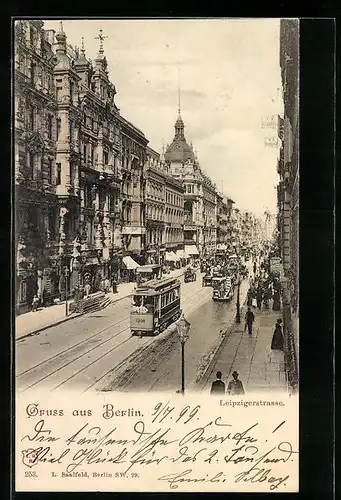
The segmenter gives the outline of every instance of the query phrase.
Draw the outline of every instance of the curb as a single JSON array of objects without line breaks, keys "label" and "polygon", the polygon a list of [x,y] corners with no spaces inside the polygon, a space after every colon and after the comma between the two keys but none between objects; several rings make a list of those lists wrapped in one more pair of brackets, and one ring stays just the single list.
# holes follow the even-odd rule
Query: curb
[{"label": "curb", "polygon": [[[43,331],[54,327],[64,323],[70,320],[84,315],[88,313],[76,313],[67,316],[60,320],[52,324],[46,325],[30,332],[24,334],[19,337],[15,337],[15,341],[21,340],[27,337],[33,336]],[[132,293],[129,293],[129,294],[112,300],[111,305],[120,301],[127,298],[132,296]],[[183,273],[176,277],[180,277],[184,275],[184,273]]]},{"label": "curb", "polygon": [[19,337],[16,337],[15,341],[31,336],[33,336],[43,331],[48,329],[59,325],[65,322],[83,315],[83,313],[75,313],[77,314],[72,314],[67,316],[60,320],[52,324],[46,325],[30,332],[24,334]]},{"label": "curb", "polygon": [[[222,340],[218,345],[212,357],[208,363],[199,380],[195,384],[195,390],[202,390],[206,384],[209,378],[212,373],[221,353],[223,349],[227,343],[232,331],[236,329],[237,325],[235,320],[232,325],[226,329],[225,334]],[[246,303],[247,299],[245,299],[240,311],[242,316],[245,310]],[[240,324],[241,325],[242,321]]]}]

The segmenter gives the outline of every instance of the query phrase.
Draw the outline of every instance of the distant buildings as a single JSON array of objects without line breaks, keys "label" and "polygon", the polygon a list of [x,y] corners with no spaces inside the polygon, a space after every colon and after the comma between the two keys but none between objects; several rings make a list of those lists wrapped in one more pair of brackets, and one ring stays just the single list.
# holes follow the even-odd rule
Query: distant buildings
[{"label": "distant buildings", "polygon": [[43,304],[48,305],[59,299],[64,300],[67,289],[71,297],[77,287],[89,282],[92,292],[98,290],[103,278],[128,279],[130,271],[140,264],[155,262],[172,262],[179,265],[189,258],[213,254],[218,244],[232,245],[237,237],[249,242],[253,240],[251,227],[244,225],[233,208],[234,202],[218,192],[213,182],[202,169],[192,146],[186,142],[180,108],[174,138],[163,156],[148,146],[149,141],[143,132],[122,116],[115,102],[116,88],[110,80],[101,30],[98,37],[99,47],[96,58],[92,61],[87,57],[83,39],[79,50],[70,46],[61,22],[57,32],[45,29],[41,20],[18,20],[15,25],[15,57],[14,64],[15,82],[14,145],[16,216],[16,299],[17,313],[28,310],[36,293]]}]

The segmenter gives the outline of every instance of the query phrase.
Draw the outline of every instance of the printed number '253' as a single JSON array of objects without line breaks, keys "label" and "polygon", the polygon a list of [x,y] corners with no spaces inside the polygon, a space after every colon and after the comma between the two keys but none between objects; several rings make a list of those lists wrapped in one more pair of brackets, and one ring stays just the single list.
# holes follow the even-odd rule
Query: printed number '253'
[{"label": "printed number '253'", "polygon": [[25,471],[25,477],[38,477],[37,473],[34,471]]}]

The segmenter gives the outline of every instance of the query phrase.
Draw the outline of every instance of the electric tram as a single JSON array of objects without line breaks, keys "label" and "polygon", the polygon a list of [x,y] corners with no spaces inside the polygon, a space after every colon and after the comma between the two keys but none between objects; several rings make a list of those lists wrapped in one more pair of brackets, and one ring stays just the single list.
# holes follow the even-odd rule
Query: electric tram
[{"label": "electric tram", "polygon": [[233,297],[233,285],[230,277],[226,276],[217,276],[212,278],[213,293],[213,297],[212,295],[213,300],[222,301],[230,301]]},{"label": "electric tram", "polygon": [[134,289],[132,297],[132,309],[130,317],[130,326],[132,335],[157,335],[175,321],[180,318],[181,314],[180,303],[180,281],[176,278],[162,278],[143,283]]}]

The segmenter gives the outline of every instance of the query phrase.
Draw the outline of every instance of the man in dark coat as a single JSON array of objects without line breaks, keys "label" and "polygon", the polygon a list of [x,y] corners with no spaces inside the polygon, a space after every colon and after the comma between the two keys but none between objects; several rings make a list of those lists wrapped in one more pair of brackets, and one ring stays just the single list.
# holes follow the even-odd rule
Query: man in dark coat
[{"label": "man in dark coat", "polygon": [[260,285],[258,285],[257,292],[256,291],[256,296],[257,306],[260,311],[261,308],[262,301],[263,297],[263,294],[262,289]]},{"label": "man in dark coat", "polygon": [[218,394],[225,394],[225,383],[221,381],[222,374],[219,370],[216,374],[216,379],[212,384],[210,393],[211,395]]},{"label": "man in dark coat", "polygon": [[245,321],[248,328],[248,332],[251,336],[252,334],[252,329],[253,323],[255,318],[253,313],[250,308],[249,306],[245,316]]}]

